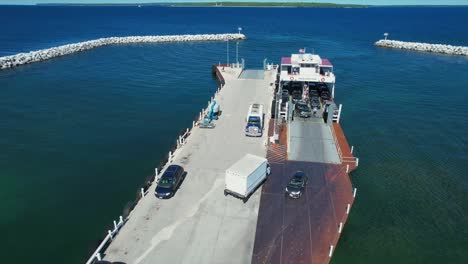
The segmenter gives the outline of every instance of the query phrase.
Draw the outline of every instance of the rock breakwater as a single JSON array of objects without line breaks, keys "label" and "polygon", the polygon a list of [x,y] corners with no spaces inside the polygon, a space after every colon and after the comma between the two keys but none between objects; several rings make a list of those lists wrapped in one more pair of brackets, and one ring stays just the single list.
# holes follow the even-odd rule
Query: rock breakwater
[{"label": "rock breakwater", "polygon": [[408,42],[392,40],[380,40],[374,43],[377,46],[389,48],[393,48],[410,50],[428,52],[439,53],[444,54],[457,55],[468,56],[468,47],[462,46],[456,46],[441,44],[433,44],[414,42]]},{"label": "rock breakwater", "polygon": [[200,34],[196,35],[176,35],[154,36],[139,36],[117,37],[113,37],[103,38],[71,44],[35,51],[8,56],[0,57],[0,70],[16,67],[22,65],[46,60],[74,53],[114,44],[154,43],[177,42],[211,41],[236,40],[242,40],[247,38],[244,34]]}]

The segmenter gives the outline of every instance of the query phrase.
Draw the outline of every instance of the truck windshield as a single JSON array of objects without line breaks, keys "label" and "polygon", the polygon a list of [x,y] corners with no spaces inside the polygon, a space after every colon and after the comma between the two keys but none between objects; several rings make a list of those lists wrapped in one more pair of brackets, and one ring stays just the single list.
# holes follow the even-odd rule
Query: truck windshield
[{"label": "truck windshield", "polygon": [[255,124],[260,124],[260,119],[257,117],[249,117],[249,119],[248,123]]}]

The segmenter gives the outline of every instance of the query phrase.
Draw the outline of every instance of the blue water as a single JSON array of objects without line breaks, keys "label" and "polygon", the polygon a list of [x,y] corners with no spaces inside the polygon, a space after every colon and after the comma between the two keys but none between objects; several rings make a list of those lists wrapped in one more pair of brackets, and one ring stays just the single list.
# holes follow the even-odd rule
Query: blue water
[{"label": "blue water", "polygon": [[[360,168],[351,175],[353,183],[358,189],[358,196],[333,258],[332,263],[464,263],[467,257],[468,152],[468,108],[465,100],[468,96],[468,58],[376,48],[371,44],[388,31],[393,39],[468,46],[468,7],[434,8],[307,9],[253,8],[75,7],[16,7],[0,6],[0,56],[108,36],[213,33],[235,32],[240,25],[249,39],[239,43],[239,52],[249,68],[260,68],[264,57],[278,64],[280,58],[304,47],[330,59],[334,64],[337,77],[336,100],[343,104],[342,125],[360,160]],[[211,64],[226,61],[226,42],[159,44],[110,46],[0,72],[0,245],[1,263],[82,263],[103,237],[114,219],[121,215],[126,203],[135,198],[138,189],[171,148],[179,132],[189,126],[217,87],[210,73]],[[230,61],[234,60],[235,45],[231,43]]]}]

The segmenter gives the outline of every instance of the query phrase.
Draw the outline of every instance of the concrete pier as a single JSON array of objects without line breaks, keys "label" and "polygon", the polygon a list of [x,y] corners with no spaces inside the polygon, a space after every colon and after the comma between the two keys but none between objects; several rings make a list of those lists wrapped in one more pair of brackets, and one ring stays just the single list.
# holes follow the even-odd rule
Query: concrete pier
[{"label": "concrete pier", "polygon": [[402,49],[418,51],[437,53],[445,54],[454,55],[468,56],[468,47],[462,46],[456,46],[440,44],[433,44],[414,42],[408,42],[392,40],[384,40],[386,39],[377,41],[374,45],[381,47],[390,48]]},{"label": "concrete pier", "polygon": [[177,35],[155,36],[139,36],[117,37],[102,38],[88,41],[71,44],[25,53],[20,53],[15,55],[0,57],[0,70],[16,67],[22,65],[46,60],[74,53],[114,44],[124,44],[147,43],[183,42],[204,41],[223,41],[227,39],[230,40],[242,40],[247,38],[244,34],[199,34],[195,35]]},{"label": "concrete pier", "polygon": [[173,198],[166,200],[159,200],[154,196],[155,184],[150,187],[149,194],[142,198],[130,215],[129,219],[104,253],[104,261],[120,261],[128,264],[163,263],[249,263],[252,258],[259,206],[260,190],[254,193],[245,205],[241,200],[223,194],[225,170],[247,153],[266,157],[267,129],[262,138],[251,138],[244,135],[245,120],[249,105],[253,103],[265,104],[266,114],[265,124],[269,123],[269,110],[274,91],[274,86],[269,85],[275,81],[276,71],[265,71],[262,79],[238,79],[242,69],[223,68],[219,69],[226,84],[214,98],[221,105],[222,115],[215,121],[216,127],[211,129],[194,128],[184,144],[175,153],[173,164],[180,164],[187,172],[186,178]]}]

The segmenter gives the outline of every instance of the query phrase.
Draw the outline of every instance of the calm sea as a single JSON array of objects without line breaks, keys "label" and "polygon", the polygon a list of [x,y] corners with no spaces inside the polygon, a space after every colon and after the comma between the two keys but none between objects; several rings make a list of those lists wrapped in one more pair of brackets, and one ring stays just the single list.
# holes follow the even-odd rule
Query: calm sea
[{"label": "calm sea", "polygon": [[[244,8],[84,7],[15,7],[1,6],[0,56],[108,36],[213,33],[235,32],[240,25],[249,39],[239,43],[239,56],[245,59],[248,68],[260,68],[264,59],[278,63],[280,58],[304,47],[330,59],[334,64],[337,77],[336,100],[343,105],[342,125],[360,160],[360,168],[351,175],[357,190],[357,199],[333,258],[332,263],[462,263],[467,261],[468,229],[466,219],[468,199],[468,103],[468,58],[378,48],[371,45],[387,31],[393,39],[468,46],[468,7],[434,8],[372,8],[366,9]],[[111,46],[0,72],[0,258],[2,263],[83,263],[129,200],[134,200],[138,189],[175,142],[178,133],[189,125],[217,87],[210,73],[211,64],[226,61],[226,42],[212,43],[159,44]],[[230,43],[230,61],[235,61],[235,43]]]}]

